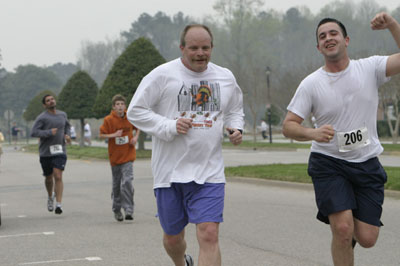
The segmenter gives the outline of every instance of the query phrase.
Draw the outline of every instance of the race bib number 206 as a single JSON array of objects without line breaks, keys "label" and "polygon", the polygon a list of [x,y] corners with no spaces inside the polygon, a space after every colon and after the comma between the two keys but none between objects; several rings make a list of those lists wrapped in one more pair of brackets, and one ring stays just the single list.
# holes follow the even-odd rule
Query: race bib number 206
[{"label": "race bib number 206", "polygon": [[362,128],[357,129],[347,132],[337,132],[337,136],[339,148],[340,153],[341,152],[346,152],[358,149],[366,146],[370,144],[370,141],[367,128],[366,127],[362,127]]}]

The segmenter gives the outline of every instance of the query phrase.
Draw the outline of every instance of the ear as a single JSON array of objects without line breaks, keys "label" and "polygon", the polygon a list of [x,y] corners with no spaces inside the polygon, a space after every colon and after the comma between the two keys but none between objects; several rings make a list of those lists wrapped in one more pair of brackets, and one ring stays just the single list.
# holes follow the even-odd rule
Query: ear
[{"label": "ear", "polygon": [[184,46],[180,45],[179,47],[181,51],[182,52],[183,52]]},{"label": "ear", "polygon": [[316,47],[319,52],[321,52],[320,48],[319,43],[317,43]]},{"label": "ear", "polygon": [[345,39],[345,46],[347,47],[348,46],[350,41],[350,37],[348,35]]}]

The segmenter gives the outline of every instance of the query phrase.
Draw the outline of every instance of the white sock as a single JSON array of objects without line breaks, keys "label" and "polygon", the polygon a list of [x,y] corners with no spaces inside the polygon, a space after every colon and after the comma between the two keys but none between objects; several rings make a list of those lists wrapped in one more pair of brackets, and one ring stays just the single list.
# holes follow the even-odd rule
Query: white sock
[{"label": "white sock", "polygon": [[57,202],[56,205],[56,207],[61,207],[61,203],[59,202]]}]

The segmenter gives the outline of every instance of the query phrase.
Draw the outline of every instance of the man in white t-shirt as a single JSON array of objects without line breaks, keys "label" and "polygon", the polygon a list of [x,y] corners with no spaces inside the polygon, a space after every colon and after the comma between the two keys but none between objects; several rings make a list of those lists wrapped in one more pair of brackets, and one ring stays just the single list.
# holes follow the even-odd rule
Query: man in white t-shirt
[{"label": "man in white t-shirt", "polygon": [[186,245],[184,237],[186,225],[190,222],[196,224],[197,237],[199,245],[199,266],[221,266],[221,255],[218,241],[219,225],[223,217],[225,179],[222,153],[223,127],[228,131],[230,140],[235,146],[242,142],[243,116],[242,93],[231,71],[209,62],[213,45],[212,35],[208,27],[196,24],[187,26],[181,35],[180,46],[182,57],[169,62],[156,68],[143,78],[134,95],[127,111],[129,121],[138,128],[153,136],[152,167],[159,219],[164,232],[164,247],[176,266],[193,265],[193,260],[189,255],[185,255]]},{"label": "man in white t-shirt", "polygon": [[[334,19],[327,18],[320,21],[316,33],[318,49],[325,59],[325,65],[311,74],[302,81],[288,107],[288,112],[283,125],[283,134],[290,138],[301,141],[312,140],[311,154],[309,159],[308,172],[312,179],[314,186],[318,211],[317,219],[330,224],[332,235],[331,251],[334,265],[354,265],[354,246],[357,242],[365,248],[374,246],[378,238],[384,193],[384,187],[387,177],[377,157],[383,150],[378,138],[376,127],[376,119],[378,104],[378,88],[392,76],[400,72],[400,53],[387,56],[377,56],[356,60],[350,60],[347,53],[347,47],[350,40],[342,23]],[[372,30],[389,29],[400,49],[400,24],[385,12],[376,15],[371,21]],[[301,125],[304,119],[308,118],[312,112],[315,117],[318,128],[306,128]]]},{"label": "man in white t-shirt", "polygon": [[84,129],[84,143],[88,143],[89,147],[91,144],[91,136],[92,136],[90,124],[87,122],[85,122]]}]

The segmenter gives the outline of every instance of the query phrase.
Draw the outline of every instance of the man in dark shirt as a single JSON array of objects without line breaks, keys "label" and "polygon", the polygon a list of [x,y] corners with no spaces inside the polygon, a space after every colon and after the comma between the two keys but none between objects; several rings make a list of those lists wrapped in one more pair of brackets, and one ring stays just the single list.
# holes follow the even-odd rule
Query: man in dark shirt
[{"label": "man in dark shirt", "polygon": [[70,137],[70,125],[68,121],[66,113],[56,109],[56,99],[51,95],[45,95],[42,100],[45,111],[38,116],[35,121],[31,133],[31,137],[40,137],[39,149],[40,157],[40,161],[45,179],[45,186],[48,193],[48,211],[52,212],[54,208],[54,197],[56,197],[56,205],[55,214],[61,214],[62,212],[61,204],[63,192],[63,187],[62,174],[67,160],[65,144],[71,142]]}]

